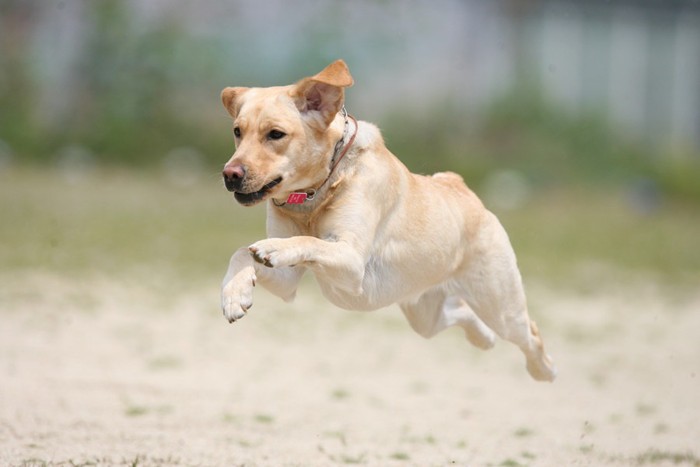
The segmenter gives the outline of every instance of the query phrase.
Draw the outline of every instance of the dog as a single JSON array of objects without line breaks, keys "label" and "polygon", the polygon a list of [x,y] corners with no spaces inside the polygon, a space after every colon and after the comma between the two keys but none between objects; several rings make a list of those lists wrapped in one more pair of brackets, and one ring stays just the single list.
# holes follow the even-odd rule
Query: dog
[{"label": "dog", "polygon": [[267,238],[237,250],[232,256],[221,288],[223,314],[231,323],[245,316],[253,303],[253,289],[257,283],[288,302],[293,299],[301,278],[307,269],[313,273],[325,297],[338,307],[353,310],[375,310],[397,302],[414,331],[427,339],[452,326],[463,327],[467,339],[481,350],[493,347],[496,335],[520,347],[526,358],[526,369],[535,380],[553,381],[557,372],[545,351],[537,325],[529,318],[524,290],[514,251],[502,225],[456,173],[443,172],[428,176],[412,174],[387,148],[376,125],[356,120],[344,110],[344,91],[355,83],[345,62],[339,59],[315,75],[291,85],[265,88],[227,87],[221,92],[222,103],[232,118],[236,150],[223,169],[224,185],[241,205],[248,206],[267,201]]}]

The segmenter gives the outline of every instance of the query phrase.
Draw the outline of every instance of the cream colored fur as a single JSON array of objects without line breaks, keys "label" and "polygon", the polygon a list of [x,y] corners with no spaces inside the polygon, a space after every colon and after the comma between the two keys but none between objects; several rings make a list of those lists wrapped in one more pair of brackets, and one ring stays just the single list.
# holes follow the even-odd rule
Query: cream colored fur
[{"label": "cream colored fur", "polygon": [[[267,202],[267,238],[234,252],[222,288],[222,308],[230,323],[245,316],[253,302],[253,288],[257,283],[286,300],[293,300],[300,279],[307,270],[314,274],[324,295],[338,307],[355,310],[373,310],[397,302],[414,330],[426,339],[451,326],[462,326],[469,341],[484,350],[493,346],[496,335],[517,345],[524,353],[529,373],[537,380],[553,380],[556,373],[534,322],[528,316],[525,294],[514,253],[504,228],[457,174],[447,172],[426,176],[413,174],[387,149],[376,126],[359,121],[355,141],[335,170],[330,172],[335,143],[343,137],[345,120],[339,112],[344,102],[344,89],[353,82],[345,63],[338,60],[316,75],[290,86],[269,88],[225,88],[221,98],[235,121],[237,150],[223,169],[237,184],[233,190],[245,196],[258,191]],[[283,204],[292,191],[318,189],[314,199],[301,205]],[[263,187],[275,179],[280,181],[268,190]],[[348,133],[356,131],[352,121]]]}]

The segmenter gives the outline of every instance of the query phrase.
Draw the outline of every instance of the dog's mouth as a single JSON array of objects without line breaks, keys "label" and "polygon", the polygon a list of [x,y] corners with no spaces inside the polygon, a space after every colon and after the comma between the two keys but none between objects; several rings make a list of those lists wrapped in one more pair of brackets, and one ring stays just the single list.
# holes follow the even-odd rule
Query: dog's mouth
[{"label": "dog's mouth", "polygon": [[234,191],[234,196],[237,201],[241,204],[246,205],[252,205],[257,203],[263,200],[272,189],[282,181],[282,177],[279,177],[266,184],[259,190],[255,192],[247,193],[243,193]]}]

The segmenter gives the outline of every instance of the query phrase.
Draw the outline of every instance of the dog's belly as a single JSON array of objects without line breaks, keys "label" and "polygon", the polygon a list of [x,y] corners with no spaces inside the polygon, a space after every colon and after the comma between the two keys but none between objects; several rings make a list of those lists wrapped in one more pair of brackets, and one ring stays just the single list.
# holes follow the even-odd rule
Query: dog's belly
[{"label": "dog's belly", "polygon": [[399,269],[383,264],[379,268],[376,260],[372,257],[367,265],[363,279],[361,293],[356,293],[334,286],[334,283],[316,275],[316,279],[325,297],[336,306],[349,310],[362,311],[372,311],[400,302],[413,300],[435,285],[443,282],[447,279],[446,274],[422,275],[417,275],[402,273]]},{"label": "dog's belly", "polygon": [[398,301],[392,296],[381,294],[373,293],[371,289],[363,288],[362,294],[354,294],[334,286],[330,283],[323,282],[322,280],[318,280],[319,285],[323,294],[330,302],[339,307],[344,309],[358,311],[373,311],[390,305]]}]

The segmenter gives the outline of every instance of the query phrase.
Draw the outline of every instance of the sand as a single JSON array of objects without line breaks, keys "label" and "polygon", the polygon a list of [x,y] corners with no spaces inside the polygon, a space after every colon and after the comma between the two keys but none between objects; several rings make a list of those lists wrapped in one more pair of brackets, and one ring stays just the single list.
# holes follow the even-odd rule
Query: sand
[{"label": "sand", "polygon": [[3,277],[0,296],[0,465],[57,465],[310,466],[343,465],[399,466],[553,466],[700,465],[700,292],[674,293],[644,281],[587,293],[553,290],[545,284],[528,285],[531,309],[560,372],[555,383],[537,383],[528,376],[519,350],[503,340],[486,352],[471,347],[456,328],[427,341],[412,332],[396,306],[373,313],[346,312],[330,306],[308,282],[291,305],[256,289],[256,303],[244,320],[228,325],[218,307],[218,284],[172,289],[166,284],[154,288],[136,281],[121,283],[107,277],[79,280],[38,273]]}]

